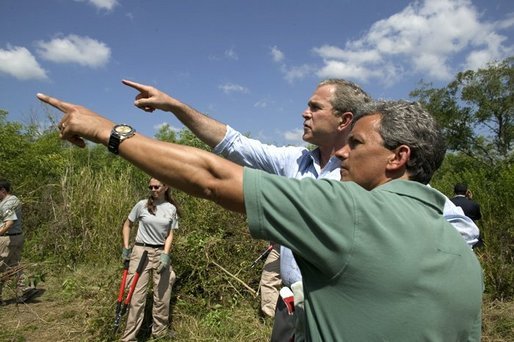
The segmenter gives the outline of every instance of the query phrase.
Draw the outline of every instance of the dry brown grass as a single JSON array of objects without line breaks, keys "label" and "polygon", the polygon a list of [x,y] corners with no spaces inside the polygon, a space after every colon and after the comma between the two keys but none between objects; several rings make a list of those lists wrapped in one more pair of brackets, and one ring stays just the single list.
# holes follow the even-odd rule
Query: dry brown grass
[{"label": "dry brown grass", "polygon": [[503,301],[495,300],[491,301],[487,295],[484,298],[482,309],[482,342],[510,342],[514,341],[514,301]]}]

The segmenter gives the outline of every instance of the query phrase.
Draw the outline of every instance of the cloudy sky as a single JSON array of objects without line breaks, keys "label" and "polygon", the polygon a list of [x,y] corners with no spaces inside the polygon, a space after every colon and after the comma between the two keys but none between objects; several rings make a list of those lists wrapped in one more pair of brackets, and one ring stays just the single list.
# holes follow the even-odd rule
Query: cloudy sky
[{"label": "cloudy sky", "polygon": [[268,143],[301,144],[302,112],[316,84],[324,78],[344,78],[357,82],[375,98],[405,98],[423,80],[437,86],[445,86],[458,71],[480,68],[514,54],[514,0],[427,0],[423,1],[345,0],[262,0],[256,1],[222,0],[1,0],[0,8],[0,108],[9,112],[8,120],[27,123],[31,120],[45,120],[45,109],[34,97],[38,91],[86,106],[118,122],[128,123],[144,134],[152,136],[164,122],[179,130],[183,126],[168,113],[145,113],[133,107],[132,102],[136,92],[120,84],[122,79],[129,79],[157,87],[215,118]]}]

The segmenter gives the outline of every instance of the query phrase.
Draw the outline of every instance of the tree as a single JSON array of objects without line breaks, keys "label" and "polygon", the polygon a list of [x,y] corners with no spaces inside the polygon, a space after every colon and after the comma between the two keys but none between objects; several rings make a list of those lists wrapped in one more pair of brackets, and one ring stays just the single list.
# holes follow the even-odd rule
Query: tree
[{"label": "tree", "polygon": [[176,141],[176,133],[174,129],[168,124],[165,124],[160,127],[158,132],[153,136],[157,139],[162,141],[175,143]]},{"label": "tree", "polygon": [[422,102],[444,128],[448,141],[450,149],[461,152],[487,162],[494,162],[512,157],[514,138],[514,56],[497,63],[490,63],[486,69],[470,70],[458,73],[453,81],[443,88],[431,88],[431,84],[422,83],[421,87],[411,92],[410,96]]},{"label": "tree", "polygon": [[2,142],[0,145],[0,176],[8,179],[14,183],[15,181],[14,176],[19,174],[19,173],[25,166],[19,168],[19,155],[25,151],[30,147],[29,141],[22,131],[23,127],[21,124],[9,122],[7,120],[8,111],[0,110],[0,141]]}]

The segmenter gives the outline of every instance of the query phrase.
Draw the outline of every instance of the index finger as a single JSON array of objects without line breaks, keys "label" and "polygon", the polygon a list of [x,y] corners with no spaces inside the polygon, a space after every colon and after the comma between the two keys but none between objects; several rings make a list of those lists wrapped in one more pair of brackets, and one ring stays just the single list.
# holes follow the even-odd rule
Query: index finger
[{"label": "index finger", "polygon": [[41,93],[39,93],[36,95],[38,99],[50,105],[64,113],[68,112],[71,108],[71,104],[64,102],[60,100]]},{"label": "index finger", "polygon": [[122,83],[137,90],[141,92],[148,92],[148,86],[142,84],[127,80],[122,80]]}]

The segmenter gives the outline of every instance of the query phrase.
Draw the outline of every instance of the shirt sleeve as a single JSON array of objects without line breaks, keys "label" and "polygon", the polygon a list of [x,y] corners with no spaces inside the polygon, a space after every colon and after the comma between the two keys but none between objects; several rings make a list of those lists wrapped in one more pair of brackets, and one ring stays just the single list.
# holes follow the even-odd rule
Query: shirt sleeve
[{"label": "shirt sleeve", "polygon": [[128,218],[131,222],[135,222],[140,216],[141,214],[141,210],[140,210],[144,201],[139,201],[132,209],[128,216]]},{"label": "shirt sleeve", "polygon": [[240,165],[249,167],[284,176],[293,176],[287,173],[298,169],[298,160],[304,153],[308,153],[308,150],[302,147],[286,146],[279,147],[272,145],[264,144],[257,140],[249,138],[227,125],[227,132],[223,140],[214,148],[214,152]]},{"label": "shirt sleeve", "polygon": [[[247,168],[244,169],[244,196],[248,222],[251,235],[255,238],[276,242],[291,249],[296,257],[329,274],[337,274],[346,263],[354,243],[356,225],[355,221],[353,195],[341,196],[344,191],[333,188],[348,187],[339,181],[306,179],[302,180],[290,179]],[[348,218],[344,222],[340,221],[342,217]]]},{"label": "shirt sleeve", "polygon": [[450,199],[446,198],[443,211],[443,215],[446,220],[457,230],[466,242],[470,247],[474,246],[478,241],[479,233],[479,229],[473,221],[468,217],[464,213],[461,207],[456,206]]},{"label": "shirt sleeve", "polygon": [[171,227],[171,229],[175,230],[179,228],[179,220],[177,216],[175,216],[175,218],[173,220]]},{"label": "shirt sleeve", "polygon": [[3,222],[10,221],[15,221],[18,219],[16,211],[20,209],[21,203],[18,198],[14,196],[10,196],[3,205],[0,214]]},{"label": "shirt sleeve", "polygon": [[179,218],[176,207],[172,204],[170,202],[171,208],[171,218],[170,229],[174,230],[179,228]]}]

